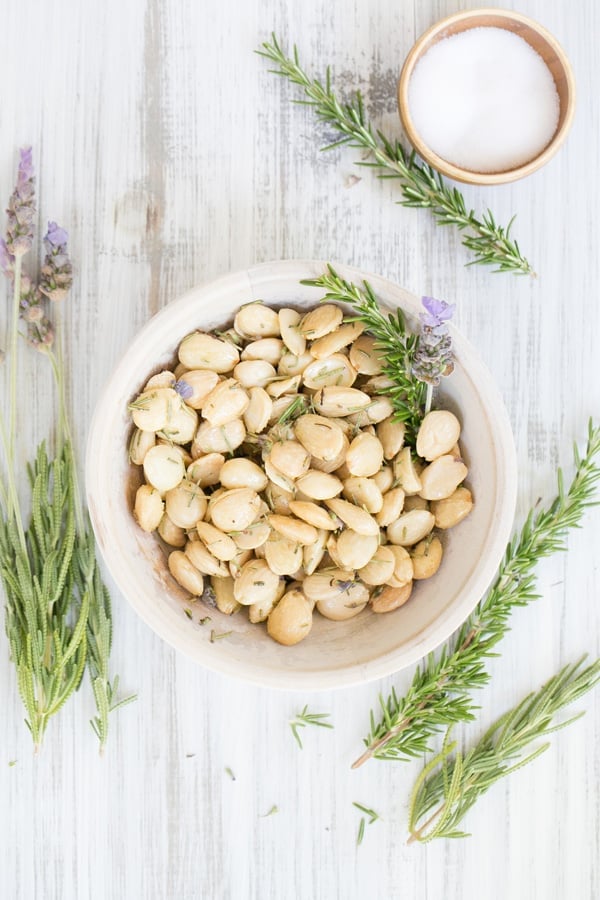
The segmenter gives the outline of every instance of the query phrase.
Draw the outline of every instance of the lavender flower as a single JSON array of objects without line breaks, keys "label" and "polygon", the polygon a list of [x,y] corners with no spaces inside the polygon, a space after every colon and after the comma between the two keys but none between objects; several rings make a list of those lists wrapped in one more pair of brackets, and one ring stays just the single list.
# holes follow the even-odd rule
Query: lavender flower
[{"label": "lavender flower", "polygon": [[47,233],[44,238],[46,253],[44,264],[41,269],[40,291],[53,301],[58,301],[64,298],[72,285],[72,265],[67,252],[67,246],[68,235],[66,231],[58,226],[56,222],[49,222]]},{"label": "lavender flower", "polygon": [[183,400],[187,400],[191,397],[193,393],[193,389],[191,385],[184,380],[178,380],[173,384],[174,389],[177,393]]},{"label": "lavender flower", "polygon": [[441,377],[450,374],[453,370],[453,360],[452,343],[446,323],[451,319],[455,306],[431,297],[423,297],[422,302],[425,312],[420,314],[421,330],[412,366],[412,372],[420,380],[431,386],[439,385]]},{"label": "lavender flower", "polygon": [[54,342],[54,328],[51,322],[40,308],[41,316],[39,320],[31,321],[27,321],[27,343],[32,347],[40,352],[44,352],[50,349]]},{"label": "lavender flower", "polygon": [[35,211],[35,199],[34,182],[31,147],[20,149],[20,160],[16,187],[10,198],[7,211],[8,217],[7,240],[2,255],[5,261],[11,257],[20,257],[32,248]]}]

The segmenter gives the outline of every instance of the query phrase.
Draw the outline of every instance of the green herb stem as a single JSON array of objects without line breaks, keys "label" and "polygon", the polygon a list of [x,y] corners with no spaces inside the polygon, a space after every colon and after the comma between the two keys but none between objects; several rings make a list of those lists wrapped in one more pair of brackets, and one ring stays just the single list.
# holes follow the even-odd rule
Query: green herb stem
[{"label": "green herb stem", "polygon": [[380,720],[371,712],[369,733],[364,742],[367,749],[352,765],[356,768],[371,758],[404,760],[418,756],[430,749],[430,738],[444,728],[457,722],[473,720],[477,708],[470,693],[488,683],[487,659],[495,655],[494,648],[509,630],[509,619],[514,608],[528,605],[540,597],[535,588],[535,567],[539,560],[566,549],[565,541],[568,530],[578,527],[586,510],[597,503],[595,491],[600,478],[600,468],[596,459],[600,454],[600,427],[589,422],[586,451],[582,458],[575,445],[575,474],[567,491],[564,487],[562,471],[558,471],[558,495],[546,509],[532,508],[524,525],[508,546],[496,580],[477,608],[438,656],[431,654],[425,664],[418,668],[407,693],[402,698],[393,690],[387,699],[380,697]]},{"label": "green herb stem", "polygon": [[361,321],[367,330],[376,340],[375,346],[383,358],[383,372],[392,382],[391,386],[382,388],[378,393],[390,397],[396,418],[405,423],[406,429],[405,441],[411,446],[415,446],[417,433],[424,415],[428,385],[413,374],[412,364],[418,345],[418,336],[407,331],[403,314],[400,309],[386,315],[382,310],[370,285],[366,282],[360,287],[341,278],[329,264],[327,272],[317,278],[303,280],[303,284],[323,288],[326,292],[323,300],[340,301],[352,306],[357,314],[351,321]]},{"label": "green herb stem", "polygon": [[583,659],[564,667],[537,692],[531,694],[493,724],[466,755],[455,751],[456,743],[450,743],[451,728],[447,733],[442,749],[423,770],[416,782],[411,796],[409,817],[410,843],[414,841],[427,842],[436,838],[453,838],[466,837],[467,833],[456,828],[473,805],[494,783],[530,762],[549,747],[548,741],[530,750],[530,745],[579,719],[583,713],[576,714],[564,722],[556,723],[554,718],[558,712],[578,699],[600,681],[600,659],[582,670]]},{"label": "green herb stem", "polygon": [[454,225],[462,234],[462,244],[475,255],[470,264],[494,265],[496,272],[509,271],[518,274],[534,274],[531,265],[521,253],[517,242],[509,237],[513,220],[506,227],[498,226],[489,208],[479,219],[474,211],[467,208],[463,195],[454,187],[447,185],[441,175],[427,164],[418,162],[414,152],[410,153],[397,141],[390,140],[379,130],[375,131],[365,115],[361,93],[356,92],[354,102],[340,103],[332,88],[330,67],[327,67],[325,84],[309,77],[300,64],[297,48],[294,45],[292,57],[287,56],[273,33],[271,40],[263,43],[257,53],[276,65],[271,71],[301,88],[306,99],[297,102],[313,107],[315,115],[342,136],[323,149],[329,149],[346,144],[352,147],[368,151],[371,158],[356,164],[377,169],[382,177],[398,179],[403,198],[400,202],[404,206],[429,209],[439,225]]}]

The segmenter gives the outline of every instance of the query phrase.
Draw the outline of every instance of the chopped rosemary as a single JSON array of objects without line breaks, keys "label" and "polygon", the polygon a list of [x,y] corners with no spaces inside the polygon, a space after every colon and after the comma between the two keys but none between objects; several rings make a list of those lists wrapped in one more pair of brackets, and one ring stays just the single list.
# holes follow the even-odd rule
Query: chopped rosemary
[{"label": "chopped rosemary", "polygon": [[303,728],[309,725],[333,729],[333,724],[323,721],[331,715],[326,713],[312,713],[308,712],[308,707],[306,704],[302,711],[289,723],[294,737],[297,742],[300,749],[304,749],[298,730],[299,728]]},{"label": "chopped rosemary", "polygon": [[359,847],[364,838],[366,824],[371,825],[381,817],[373,810],[362,805],[357,802],[353,802],[353,806],[363,813],[369,818],[367,819],[363,816],[360,820],[356,843]]},{"label": "chopped rosemary", "polygon": [[214,643],[218,640],[225,638],[234,633],[230,629],[230,631],[218,633],[213,629],[210,634],[210,643]]},{"label": "chopped rosemary", "polygon": [[279,812],[277,805],[273,805],[266,813],[259,816],[260,818],[264,818],[269,817]]}]

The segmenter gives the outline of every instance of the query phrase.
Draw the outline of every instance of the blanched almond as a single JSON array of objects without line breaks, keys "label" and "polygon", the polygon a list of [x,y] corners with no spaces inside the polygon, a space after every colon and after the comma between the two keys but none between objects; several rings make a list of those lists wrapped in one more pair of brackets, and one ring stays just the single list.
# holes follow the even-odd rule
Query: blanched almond
[{"label": "blanched almond", "polygon": [[168,567],[171,574],[181,586],[195,596],[199,596],[203,593],[204,581],[202,573],[195,567],[184,553],[178,550],[176,550],[169,554],[168,561]]},{"label": "blanched almond", "polygon": [[292,516],[284,516],[272,514],[268,517],[269,525],[284,537],[299,544],[312,544],[317,538],[317,532],[316,528],[304,521],[297,519]]},{"label": "blanched almond", "polygon": [[207,397],[202,407],[202,416],[214,426],[221,426],[241,417],[249,405],[249,397],[247,393],[234,377],[220,382]]},{"label": "blanched almond", "polygon": [[417,436],[416,450],[420,457],[430,461],[449,453],[459,438],[461,429],[459,421],[451,412],[442,410],[435,410],[430,412],[423,418]]},{"label": "blanched almond", "polygon": [[331,417],[345,417],[362,410],[371,403],[371,398],[360,390],[350,387],[329,386],[318,391],[313,398],[314,407],[320,415]]},{"label": "blanched almond", "polygon": [[323,529],[329,531],[340,529],[342,523],[331,512],[316,504],[309,501],[299,501],[295,500],[290,502],[289,506],[291,511],[294,515],[318,529]]},{"label": "blanched almond", "polygon": [[310,353],[317,359],[323,359],[339,352],[338,351],[347,346],[362,334],[365,326],[361,321],[342,324],[333,331],[324,336],[313,341],[310,347]]},{"label": "blanched almond", "polygon": [[134,516],[139,525],[144,531],[151,532],[158,528],[164,513],[164,504],[160,492],[150,484],[144,484],[139,487],[136,493],[134,508]]},{"label": "blanched almond", "polygon": [[448,454],[437,458],[422,470],[420,477],[421,485],[420,496],[427,500],[440,500],[450,497],[459,485],[467,476],[468,470],[462,460]]},{"label": "blanched almond", "polygon": [[324,502],[348,527],[362,535],[379,535],[379,526],[376,521],[369,513],[350,502],[337,498],[333,498]]},{"label": "blanched almond", "polygon": [[429,511],[423,510],[415,509],[403,514],[394,522],[387,527],[387,537],[390,542],[404,547],[416,544],[430,533],[434,526],[435,520],[433,515]]},{"label": "blanched almond", "polygon": [[435,517],[435,526],[441,529],[446,529],[451,528],[460,523],[470,512],[473,506],[472,494],[465,486],[457,488],[448,498],[440,500],[431,503],[431,511]]},{"label": "blanched almond", "polygon": [[312,341],[322,337],[335,329],[342,321],[343,317],[343,313],[340,307],[330,304],[324,304],[317,307],[304,315],[300,323],[300,329],[305,338]]},{"label": "blanched almond", "polygon": [[382,614],[393,611],[406,603],[410,597],[412,592],[413,582],[411,581],[400,587],[393,587],[387,586],[378,594],[373,596],[371,600],[371,607],[374,613]]},{"label": "blanched almond", "polygon": [[183,339],[180,344],[178,353],[180,362],[191,370],[198,369],[208,369],[220,374],[230,372],[239,361],[239,351],[233,344],[202,332],[194,332]]},{"label": "blanched almond", "polygon": [[376,340],[371,335],[363,334],[352,344],[349,354],[350,360],[355,369],[362,374],[371,375],[377,375],[381,373],[383,366],[382,351],[376,348]]},{"label": "blanched almond", "polygon": [[241,307],[234,318],[234,330],[242,337],[255,339],[280,336],[280,330],[278,314],[275,310],[260,302],[252,302]]},{"label": "blanched almond", "polygon": [[304,354],[306,346],[306,339],[300,329],[301,314],[295,310],[290,308],[281,308],[278,313],[281,336],[284,343],[292,354],[298,357]]}]

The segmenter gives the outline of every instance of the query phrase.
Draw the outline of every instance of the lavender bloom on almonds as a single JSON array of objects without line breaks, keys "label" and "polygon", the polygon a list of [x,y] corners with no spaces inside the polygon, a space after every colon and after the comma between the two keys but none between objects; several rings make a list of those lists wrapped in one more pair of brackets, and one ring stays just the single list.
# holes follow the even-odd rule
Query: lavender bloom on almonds
[{"label": "lavender bloom on almonds", "polygon": [[[31,147],[20,149],[20,160],[16,187],[10,198],[7,211],[8,217],[7,237],[5,249],[9,256],[15,257],[22,256],[32,248],[35,211],[35,194]],[[3,259],[7,260],[4,252]]]},{"label": "lavender bloom on almonds", "polygon": [[41,269],[40,291],[53,301],[58,301],[64,298],[72,285],[72,265],[67,250],[68,233],[55,222],[49,222],[47,232],[44,238],[46,253],[44,263]]},{"label": "lavender bloom on almonds", "polygon": [[193,393],[193,389],[191,385],[184,380],[179,380],[174,383],[173,388],[182,399],[185,400],[189,399]]},{"label": "lavender bloom on almonds", "polygon": [[453,370],[453,361],[452,342],[448,330],[447,323],[452,317],[455,306],[431,297],[422,297],[422,303],[425,310],[420,316],[421,329],[412,367],[413,374],[420,380],[432,386],[438,386],[442,376],[450,374]]}]

